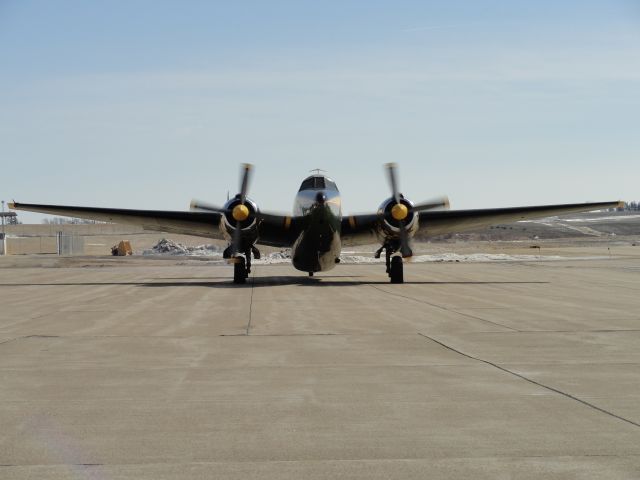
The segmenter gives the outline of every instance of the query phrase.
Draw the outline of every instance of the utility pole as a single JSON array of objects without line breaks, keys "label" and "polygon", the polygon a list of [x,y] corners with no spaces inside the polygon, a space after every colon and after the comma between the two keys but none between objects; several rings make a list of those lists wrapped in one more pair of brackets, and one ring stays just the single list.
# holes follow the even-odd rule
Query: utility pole
[{"label": "utility pole", "polygon": [[4,217],[5,211],[5,201],[3,200],[1,201],[2,207],[2,235],[3,239],[5,235],[5,215]]}]

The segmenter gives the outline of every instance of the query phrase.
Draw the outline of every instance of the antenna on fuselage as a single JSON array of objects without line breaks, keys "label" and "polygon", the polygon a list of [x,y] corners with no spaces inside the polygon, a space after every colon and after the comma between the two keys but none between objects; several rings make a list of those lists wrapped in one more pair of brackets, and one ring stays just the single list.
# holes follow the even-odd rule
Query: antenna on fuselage
[{"label": "antenna on fuselage", "polygon": [[321,173],[321,172],[326,173],[326,170],[321,169],[318,168],[310,170],[311,173],[315,173],[314,172],[318,175],[322,174]]}]

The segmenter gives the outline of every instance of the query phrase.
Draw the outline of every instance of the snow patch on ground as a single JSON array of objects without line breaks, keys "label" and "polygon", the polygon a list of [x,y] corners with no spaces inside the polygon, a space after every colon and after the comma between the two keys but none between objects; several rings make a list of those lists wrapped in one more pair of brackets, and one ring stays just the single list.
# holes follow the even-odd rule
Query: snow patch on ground
[{"label": "snow patch on ground", "polygon": [[598,217],[589,218],[585,218],[565,219],[561,221],[565,222],[590,222],[613,221],[621,221],[640,218],[640,215],[622,215],[618,216]]},{"label": "snow patch on ground", "polygon": [[[456,262],[460,263],[467,262],[502,262],[525,261],[542,261],[565,260],[570,258],[551,255],[519,255],[497,254],[485,254],[483,253],[467,254],[443,253],[441,254],[432,254],[418,255],[411,258],[411,262],[416,263],[441,262]],[[358,256],[341,256],[341,263],[349,264],[370,263],[384,263],[384,258],[376,259],[372,257]]]},{"label": "snow patch on ground", "polygon": [[151,249],[143,251],[143,255],[168,255],[191,256],[203,256],[222,257],[222,250],[219,246],[211,244],[202,245],[190,247],[168,239],[162,239]]},{"label": "snow patch on ground", "polygon": [[[412,257],[411,262],[415,263],[442,262],[468,263],[495,262],[551,261],[566,260],[596,259],[605,257],[565,257],[554,255],[529,255],[525,254],[519,255],[478,253],[470,254],[440,253],[419,255]],[[209,257],[222,261],[222,247],[215,245],[203,245],[191,247],[163,238],[159,243],[149,250],[144,250],[143,255],[160,255]],[[258,265],[287,264],[291,262],[291,249],[286,249],[265,255],[259,260],[253,260],[253,263]],[[372,256],[359,255],[352,251],[344,251],[340,258],[342,264],[373,264],[384,263],[384,257],[376,259]]]}]

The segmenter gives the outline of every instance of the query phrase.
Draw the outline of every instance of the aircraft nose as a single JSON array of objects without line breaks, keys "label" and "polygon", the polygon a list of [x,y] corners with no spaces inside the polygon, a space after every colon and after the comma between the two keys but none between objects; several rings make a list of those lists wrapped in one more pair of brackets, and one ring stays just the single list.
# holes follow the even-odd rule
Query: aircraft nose
[{"label": "aircraft nose", "polygon": [[317,203],[320,205],[324,205],[326,201],[326,196],[324,192],[321,191],[317,193],[315,198]]}]

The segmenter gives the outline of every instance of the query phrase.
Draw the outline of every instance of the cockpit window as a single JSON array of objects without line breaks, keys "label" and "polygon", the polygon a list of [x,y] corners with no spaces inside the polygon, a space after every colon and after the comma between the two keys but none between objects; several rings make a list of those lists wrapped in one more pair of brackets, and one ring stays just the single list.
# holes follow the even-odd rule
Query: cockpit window
[{"label": "cockpit window", "polygon": [[311,176],[303,181],[299,190],[333,190],[337,191],[337,187],[335,183],[330,179],[326,177],[322,176]]},{"label": "cockpit window", "polygon": [[336,183],[331,180],[327,178],[325,179],[326,183],[326,187],[324,187],[328,190],[332,190],[337,191],[338,189]]},{"label": "cockpit window", "polygon": [[300,190],[320,190],[325,188],[325,181],[324,177],[313,176],[304,180],[301,185]]}]

